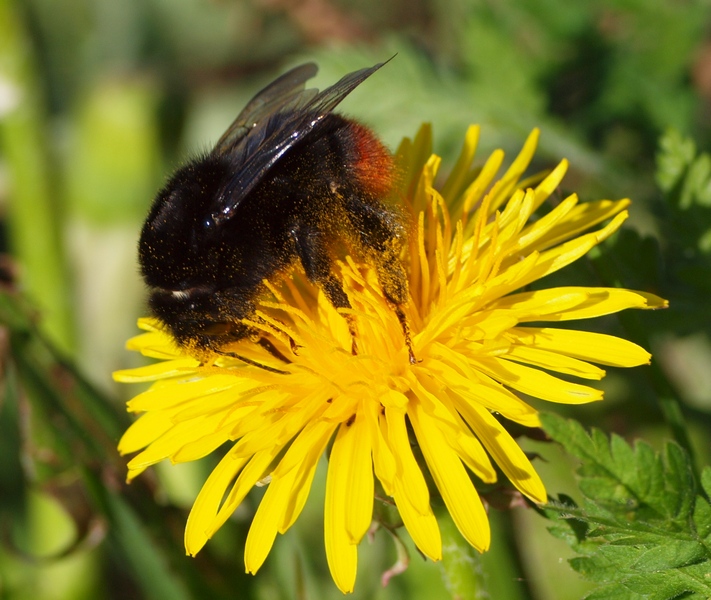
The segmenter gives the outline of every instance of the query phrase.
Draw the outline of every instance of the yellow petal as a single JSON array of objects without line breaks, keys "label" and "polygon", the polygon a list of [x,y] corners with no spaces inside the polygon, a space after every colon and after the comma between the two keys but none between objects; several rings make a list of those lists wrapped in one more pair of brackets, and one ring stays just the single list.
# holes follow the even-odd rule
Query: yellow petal
[{"label": "yellow petal", "polygon": [[272,478],[256,512],[248,533],[245,546],[244,557],[246,572],[254,574],[262,565],[272,547],[287,504],[290,498],[290,493],[297,471],[292,469],[285,476],[278,478]]},{"label": "yellow petal", "polygon": [[428,123],[423,123],[420,127],[414,139],[404,138],[398,148],[397,157],[398,163],[403,173],[403,177],[408,193],[409,198],[412,194],[412,190],[427,159],[431,156],[433,143],[432,138],[432,126]]},{"label": "yellow petal", "polygon": [[166,432],[171,428],[173,424],[168,414],[163,411],[158,411],[149,413],[143,415],[128,428],[119,442],[118,447],[119,454],[123,455],[134,452],[147,446]]},{"label": "yellow petal", "polygon": [[357,413],[352,423],[345,423],[341,425],[329,458],[329,476],[334,478],[332,485],[342,489],[344,493],[344,503],[345,527],[352,544],[358,544],[367,531],[371,523],[374,492],[373,470],[371,456],[371,444],[369,432],[365,417],[362,413]]},{"label": "yellow petal", "polygon": [[483,358],[477,361],[481,369],[496,380],[509,387],[538,398],[552,402],[571,404],[579,404],[602,400],[603,392],[597,389],[563,380],[536,369],[521,365],[514,362],[491,357],[487,359]]},{"label": "yellow petal", "polygon": [[413,402],[408,413],[417,438],[430,471],[446,505],[457,527],[467,541],[478,550],[482,552],[488,549],[490,542],[490,530],[488,520],[480,498],[460,460],[432,418],[423,411],[418,402]]},{"label": "yellow petal", "polygon": [[[339,476],[338,469],[340,465],[330,457],[327,478],[324,517],[324,531],[327,562],[332,576],[338,588],[344,593],[351,593],[354,587],[357,569],[357,546],[353,543],[346,527],[346,508],[347,502],[345,485]],[[346,434],[347,427],[342,424],[333,448],[340,438]]]},{"label": "yellow petal", "polygon": [[540,130],[536,128],[531,131],[521,150],[509,167],[506,172],[496,184],[492,201],[490,207],[490,214],[497,210],[508,198],[511,192],[523,173],[528,167],[532,159],[536,149],[540,135]]},{"label": "yellow petal", "polygon": [[243,457],[236,457],[229,451],[213,470],[200,491],[195,501],[188,517],[185,532],[185,546],[187,554],[194,556],[204,545],[211,536],[211,526],[217,513],[226,489],[248,461]]},{"label": "yellow petal", "polygon": [[[585,255],[590,250],[616,231],[628,216],[626,211],[615,216],[612,221],[600,230],[584,235],[540,253],[532,253],[521,261],[518,252],[513,255],[503,270],[501,274],[488,282],[488,286],[499,296],[505,295],[559,270]],[[531,257],[535,257],[535,267],[528,269],[524,276],[512,277],[510,272],[513,268],[519,271],[521,263],[526,263]]]},{"label": "yellow petal", "polygon": [[[506,268],[498,271],[498,274],[477,274],[477,277],[485,282],[483,289],[472,288],[471,293],[477,301],[478,307],[497,308],[489,303],[518,289],[539,278],[539,274],[543,268],[540,264],[540,256],[536,253],[532,253]],[[475,311],[472,316],[477,316]],[[481,264],[485,264],[482,259]]]},{"label": "yellow petal", "polygon": [[[413,386],[413,391],[429,416],[439,421],[442,427],[448,434],[447,440],[454,450],[476,476],[486,483],[494,483],[497,479],[497,475],[486,453],[480,443],[471,433],[469,429],[462,420],[450,397],[452,390],[444,389],[437,393],[437,387],[433,381],[421,378],[418,386]],[[442,405],[447,411],[432,410],[437,404]],[[441,419],[443,415],[447,415],[445,419]]]},{"label": "yellow petal", "polygon": [[583,256],[591,249],[606,239],[616,231],[628,217],[628,213],[625,211],[618,214],[600,230],[583,235],[553,247],[540,253],[539,267],[531,274],[532,278],[526,284],[559,270]]},{"label": "yellow petal", "polygon": [[567,160],[563,159],[535,188],[535,200],[534,211],[549,197],[557,190],[567,171],[569,165]]},{"label": "yellow petal", "polygon": [[371,410],[376,411],[375,415],[370,416],[369,421],[371,428],[371,438],[373,441],[373,465],[376,476],[381,483],[386,494],[390,496],[394,495],[394,482],[396,475],[397,468],[394,455],[389,446],[386,439],[387,427],[386,419],[378,414],[379,410],[375,405]]},{"label": "yellow petal", "polygon": [[142,317],[137,320],[137,325],[139,329],[146,331],[163,331],[164,327],[159,320],[153,317]]},{"label": "yellow petal", "polygon": [[[253,419],[249,419],[239,433],[243,435],[235,447],[235,451],[242,455],[251,455],[273,445],[283,447],[307,424],[314,413],[320,411],[321,407],[308,406],[308,410],[295,411],[284,414],[269,411],[261,412]],[[236,428],[232,428],[232,437],[238,437],[235,432]]]},{"label": "yellow petal", "polygon": [[[238,385],[221,392],[216,392],[207,397],[199,397],[188,400],[174,407],[170,410],[174,423],[192,420],[208,415],[222,415],[224,421],[219,424],[223,425],[228,422],[241,423],[250,419],[259,413],[258,407],[263,404],[263,398],[255,399],[255,395],[250,395],[248,400]],[[181,385],[175,385],[180,389]]]},{"label": "yellow petal", "polygon": [[387,435],[387,442],[397,465],[397,474],[393,483],[393,487],[397,486],[407,498],[412,507],[421,515],[425,515],[431,512],[429,491],[423,474],[414,457],[408,436],[404,414],[398,411],[386,409]]},{"label": "yellow petal", "polygon": [[246,495],[265,474],[268,467],[281,450],[281,447],[272,447],[259,452],[250,458],[248,462],[237,478],[227,497],[207,529],[207,534],[210,538],[226,521],[234,512],[241,503]]},{"label": "yellow petal", "polygon": [[419,550],[426,556],[435,561],[442,560],[442,547],[440,531],[435,517],[430,507],[424,514],[414,507],[399,481],[395,482],[393,497],[404,525]]},{"label": "yellow petal", "polygon": [[500,215],[498,219],[498,224],[499,230],[497,240],[496,249],[492,251],[497,255],[501,254],[503,248],[516,248],[521,232],[533,212],[534,194],[533,190],[529,189],[527,191],[519,190],[513,195]]},{"label": "yellow petal", "polygon": [[186,443],[172,454],[171,461],[175,463],[183,463],[198,460],[208,455],[230,439],[228,433],[229,428],[224,428],[205,435],[196,440]]},{"label": "yellow petal", "polygon": [[634,367],[650,363],[651,356],[647,351],[635,344],[621,338],[599,333],[562,329],[527,327],[518,327],[510,331],[511,335],[517,336],[521,343],[559,353],[600,364],[621,367]]},{"label": "yellow petal", "polygon": [[137,412],[160,410],[178,405],[185,401],[197,398],[202,402],[210,401],[206,397],[221,391],[233,389],[239,380],[233,376],[221,375],[217,375],[209,377],[202,377],[179,383],[172,381],[159,381],[153,384],[150,389],[136,396],[127,403],[128,411]]},{"label": "yellow petal", "polygon": [[491,308],[515,310],[520,321],[564,321],[591,318],[614,313],[630,308],[646,309],[651,308],[660,308],[666,306],[666,302],[652,294],[622,289],[612,288],[560,287],[508,295],[491,303]]},{"label": "yellow petal", "polygon": [[535,245],[530,246],[528,250],[542,250],[553,247],[565,241],[573,238],[585,231],[615,216],[630,205],[630,200],[623,199],[618,201],[603,200],[599,201],[580,203],[566,216],[565,220],[558,223],[539,239]]},{"label": "yellow petal", "polygon": [[525,250],[528,252],[538,251],[542,250],[541,244],[535,244],[542,238],[567,216],[574,208],[579,200],[574,194],[566,198],[551,211],[534,222],[520,233],[515,242],[513,249],[516,252],[521,253]]},{"label": "yellow petal", "polygon": [[467,389],[458,388],[455,393],[470,402],[476,403],[489,410],[497,412],[508,419],[528,427],[540,427],[540,421],[538,411],[494,380],[488,377],[486,383],[472,385]]},{"label": "yellow petal", "polygon": [[215,429],[215,419],[202,419],[197,422],[186,422],[178,424],[173,423],[171,428],[153,442],[144,450],[129,461],[129,468],[134,469],[148,466],[170,457],[187,443],[200,438],[205,435],[210,435]]},{"label": "yellow petal", "polygon": [[195,371],[199,364],[198,361],[192,358],[179,358],[181,359],[163,361],[142,367],[131,369],[115,371],[113,375],[114,380],[123,383],[137,383],[150,381],[172,377],[185,375],[187,371]]},{"label": "yellow petal", "polygon": [[466,216],[471,210],[480,200],[483,194],[489,187],[504,160],[504,153],[500,150],[496,150],[489,156],[477,177],[469,186],[462,195],[463,208],[462,209],[463,216]]},{"label": "yellow petal", "polygon": [[552,352],[539,348],[527,346],[513,345],[506,354],[507,359],[513,360],[536,367],[545,369],[585,379],[596,380],[602,379],[605,375],[605,371],[588,363],[562,354],[557,352]]},{"label": "yellow petal", "polygon": [[472,404],[461,404],[462,413],[467,421],[509,480],[525,495],[535,502],[542,503],[547,499],[545,488],[540,478],[524,453],[505,429],[485,408]]},{"label": "yellow petal", "polygon": [[[436,349],[437,355],[443,359],[439,364],[435,363],[431,369],[440,375],[445,385],[470,402],[478,403],[490,410],[498,412],[510,419],[526,426],[535,427],[540,425],[536,410],[487,375],[478,370],[468,362],[463,354],[440,345]],[[448,362],[453,368],[445,368]]]},{"label": "yellow petal", "polygon": [[463,186],[465,185],[470,173],[470,169],[475,155],[480,133],[480,127],[477,125],[470,125],[467,130],[460,154],[443,187],[441,193],[448,206],[452,207],[462,191]]},{"label": "yellow petal", "polygon": [[304,457],[309,456],[314,448],[321,447],[326,443],[338,425],[324,420],[314,420],[306,425],[297,435],[284,456],[280,459],[279,463],[273,471],[272,476],[277,478],[284,477],[286,473],[294,469],[298,469],[303,463]]},{"label": "yellow petal", "polygon": [[129,339],[126,343],[126,349],[139,352],[145,356],[164,360],[168,360],[178,358],[183,354],[171,337],[160,331],[153,331],[153,332],[142,334]]},{"label": "yellow petal", "polygon": [[302,455],[302,461],[297,470],[292,491],[278,529],[280,533],[284,533],[296,520],[300,514],[306,502],[318,463],[335,429],[335,425],[328,423],[321,423],[312,436],[310,445]]}]

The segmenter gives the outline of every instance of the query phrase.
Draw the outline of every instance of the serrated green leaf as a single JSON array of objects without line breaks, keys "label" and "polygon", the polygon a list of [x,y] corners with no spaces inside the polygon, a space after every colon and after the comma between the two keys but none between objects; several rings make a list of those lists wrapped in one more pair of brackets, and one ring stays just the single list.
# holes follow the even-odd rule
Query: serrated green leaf
[{"label": "serrated green leaf", "polygon": [[690,490],[696,490],[696,483],[694,479],[693,471],[688,457],[681,447],[675,444],[668,444],[665,448],[665,461],[668,467],[664,472],[664,479],[665,485],[664,492],[659,496],[660,504],[666,508],[669,518],[675,518],[683,528],[688,525],[688,518],[692,513],[695,501],[695,495],[684,492]]},{"label": "serrated green leaf", "polygon": [[670,129],[659,139],[660,150],[657,156],[657,171],[656,175],[657,183],[663,191],[669,192],[680,183],[689,165],[696,155],[696,147],[692,139],[685,138],[676,130]]},{"label": "serrated green leaf", "polygon": [[[675,443],[667,443],[662,452],[657,452],[641,440],[632,446],[619,436],[608,436],[596,429],[587,434],[579,423],[550,415],[542,415],[543,426],[550,436],[581,461],[577,472],[584,501],[579,507],[569,502],[550,503],[543,513],[556,516],[555,536],[567,541],[580,556],[570,560],[571,566],[587,579],[602,584],[587,599],[619,598],[664,600],[676,598],[711,597],[711,508],[695,480],[691,463],[685,451]],[[704,492],[711,486],[711,469],[706,467],[701,477]]]},{"label": "serrated green leaf", "polygon": [[711,499],[711,467],[707,466],[703,470],[701,474],[701,484],[702,488],[705,493],[707,499]]},{"label": "serrated green leaf", "polygon": [[696,200],[701,206],[709,206],[711,199],[711,157],[704,153],[699,156],[691,165],[686,180],[686,186],[691,197],[689,202]]},{"label": "serrated green leaf", "polygon": [[677,568],[705,560],[705,550],[700,543],[693,541],[672,541],[666,544],[653,546],[642,553],[634,565],[635,570],[648,571],[657,571],[670,568]]},{"label": "serrated green leaf", "polygon": [[653,577],[649,578],[635,578],[632,584],[606,586],[586,596],[585,600],[615,599],[622,598],[632,600],[663,600],[669,598],[676,598],[679,594],[675,586],[670,584],[661,577]]},{"label": "serrated green leaf", "polygon": [[703,498],[698,498],[695,508],[693,520],[699,537],[709,543],[711,543],[711,505]]},{"label": "serrated green leaf", "polygon": [[571,566],[587,578],[593,581],[606,582],[614,579],[616,573],[623,569],[630,568],[636,560],[637,554],[635,547],[625,546],[608,545],[600,547],[598,552],[594,556],[588,557],[583,557],[571,559]]},{"label": "serrated green leaf", "polygon": [[644,598],[638,594],[616,587],[605,586],[607,587],[597,589],[586,596],[586,600],[641,600]]},{"label": "serrated green leaf", "polygon": [[661,189],[668,194],[673,203],[683,211],[687,211],[695,205],[706,208],[711,207],[711,157],[706,153],[697,154],[696,146],[690,138],[683,138],[679,132],[671,130],[664,134],[660,140],[660,149],[657,155],[657,181]]}]

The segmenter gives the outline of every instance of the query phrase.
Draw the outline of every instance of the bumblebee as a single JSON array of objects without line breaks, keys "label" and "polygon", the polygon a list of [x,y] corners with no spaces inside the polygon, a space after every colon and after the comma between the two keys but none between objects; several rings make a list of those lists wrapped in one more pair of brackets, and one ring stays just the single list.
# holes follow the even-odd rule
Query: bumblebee
[{"label": "bumblebee", "polygon": [[[194,158],[178,169],[156,196],[141,232],[138,252],[141,271],[150,292],[149,306],[153,314],[166,326],[179,345],[199,355],[213,353],[230,355],[252,364],[257,364],[225,349],[232,343],[247,338],[256,339],[282,360],[287,360],[262,336],[242,321],[254,317],[258,301],[267,289],[263,285],[299,262],[309,280],[320,287],[335,308],[350,308],[349,300],[334,269],[335,249],[343,246],[375,267],[382,290],[401,322],[411,361],[415,361],[403,308],[408,298],[407,278],[399,257],[407,233],[400,213],[384,202],[394,183],[393,157],[372,131],[359,123],[331,111],[353,90],[385,63],[350,73],[325,90],[305,89],[305,82],[317,73],[317,66],[310,62],[290,70],[259,92],[246,106],[209,153]],[[354,354],[357,350],[354,324],[350,322]]]}]

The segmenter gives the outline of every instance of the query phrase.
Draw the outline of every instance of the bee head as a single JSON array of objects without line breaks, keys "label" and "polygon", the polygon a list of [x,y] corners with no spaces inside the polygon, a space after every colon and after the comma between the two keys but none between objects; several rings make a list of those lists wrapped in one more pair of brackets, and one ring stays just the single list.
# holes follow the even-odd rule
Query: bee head
[{"label": "bee head", "polygon": [[228,173],[227,166],[220,160],[209,155],[190,162],[176,172],[157,196],[142,230],[139,242],[139,260],[144,280],[151,287],[175,290],[201,285],[212,271],[209,266],[215,259],[215,248],[219,241],[215,236],[215,226],[210,227],[210,207],[218,195]]},{"label": "bee head", "polygon": [[165,324],[180,345],[196,347],[200,349],[216,351],[227,344],[247,337],[250,329],[239,320],[250,314],[244,309],[244,302],[235,301],[232,293],[228,298],[227,293],[214,290],[211,286],[179,290],[153,289],[149,302],[152,313]]}]

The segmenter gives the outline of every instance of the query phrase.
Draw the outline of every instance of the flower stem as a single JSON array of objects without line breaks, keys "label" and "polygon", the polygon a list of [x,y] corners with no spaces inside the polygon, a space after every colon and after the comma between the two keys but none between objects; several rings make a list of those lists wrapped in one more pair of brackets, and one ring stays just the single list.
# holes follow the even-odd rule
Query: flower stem
[{"label": "flower stem", "polygon": [[481,560],[481,554],[469,545],[460,533],[444,506],[436,510],[442,538],[443,554],[440,568],[445,585],[453,600],[485,600],[491,598],[485,586],[486,577]]}]

